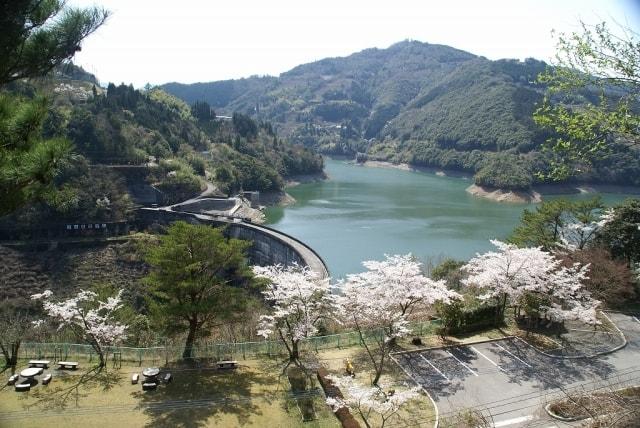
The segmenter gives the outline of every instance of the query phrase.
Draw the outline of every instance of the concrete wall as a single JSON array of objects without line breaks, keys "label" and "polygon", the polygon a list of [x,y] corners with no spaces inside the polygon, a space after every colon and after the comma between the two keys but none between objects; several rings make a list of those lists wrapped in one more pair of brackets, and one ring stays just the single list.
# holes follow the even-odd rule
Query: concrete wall
[{"label": "concrete wall", "polygon": [[149,226],[155,223],[164,225],[180,220],[193,224],[209,224],[213,226],[219,226],[226,227],[225,234],[230,237],[252,241],[253,243],[248,252],[250,263],[258,265],[266,265],[279,264],[290,266],[295,263],[301,266],[308,266],[324,278],[329,278],[329,272],[322,258],[312,249],[296,239],[281,232],[263,226],[230,220],[207,215],[173,211],[165,209],[141,208],[138,212],[139,225],[144,226]]},{"label": "concrete wall", "polygon": [[238,202],[236,199],[205,198],[204,198],[194,200],[180,204],[175,205],[171,208],[175,211],[203,212],[210,211],[219,211],[223,212],[228,211],[235,207]]}]

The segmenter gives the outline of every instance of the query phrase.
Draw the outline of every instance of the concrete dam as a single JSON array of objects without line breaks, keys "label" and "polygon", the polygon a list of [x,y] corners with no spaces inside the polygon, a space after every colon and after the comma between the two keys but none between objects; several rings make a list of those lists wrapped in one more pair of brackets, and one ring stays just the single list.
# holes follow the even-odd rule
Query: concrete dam
[{"label": "concrete dam", "polygon": [[329,278],[329,272],[324,261],[314,250],[302,242],[293,237],[271,228],[260,225],[245,222],[238,218],[231,218],[196,212],[190,212],[190,210],[199,211],[208,208],[222,209],[232,207],[234,203],[208,202],[199,199],[194,207],[184,203],[175,210],[171,207],[145,208],[138,209],[139,221],[149,226],[154,223],[165,224],[180,220],[195,224],[207,224],[218,227],[225,227],[225,235],[232,238],[247,240],[254,242],[248,252],[250,262],[257,265],[267,265],[280,264],[286,266],[297,264],[301,266],[307,266],[316,272],[323,278]]}]

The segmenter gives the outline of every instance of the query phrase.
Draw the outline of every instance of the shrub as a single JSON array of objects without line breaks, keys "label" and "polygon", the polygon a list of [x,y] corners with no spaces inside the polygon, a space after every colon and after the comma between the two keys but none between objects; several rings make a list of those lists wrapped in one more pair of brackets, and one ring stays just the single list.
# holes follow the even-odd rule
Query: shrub
[{"label": "shrub", "polygon": [[449,335],[454,334],[467,333],[491,327],[495,327],[497,306],[481,306],[474,308],[465,308],[465,302],[456,301],[448,305],[442,305],[438,306],[438,313],[442,321],[442,326],[438,328],[437,333],[441,335]]}]

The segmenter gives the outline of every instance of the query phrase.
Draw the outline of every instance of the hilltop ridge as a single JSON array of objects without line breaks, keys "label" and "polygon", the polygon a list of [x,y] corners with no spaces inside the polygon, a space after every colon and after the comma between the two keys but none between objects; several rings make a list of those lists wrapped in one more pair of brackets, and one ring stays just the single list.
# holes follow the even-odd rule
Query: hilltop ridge
[{"label": "hilltop ridge", "polygon": [[[237,110],[260,120],[270,120],[281,135],[329,154],[359,156],[361,160],[370,159],[464,171],[476,174],[476,184],[503,189],[528,189],[539,182],[536,172],[547,170],[548,158],[540,149],[549,134],[534,124],[532,115],[547,89],[535,80],[549,65],[532,57],[523,61],[508,59],[492,61],[452,47],[415,41],[402,41],[385,49],[371,48],[345,57],[329,58],[298,66],[276,77],[260,77],[192,84],[169,83],[161,86],[166,91],[190,103],[205,100],[223,115]],[[616,146],[613,154],[600,160],[575,179],[582,182],[631,185],[640,185],[640,167],[637,154],[626,146]],[[597,94],[584,93],[574,101],[580,103],[593,99]]]}]

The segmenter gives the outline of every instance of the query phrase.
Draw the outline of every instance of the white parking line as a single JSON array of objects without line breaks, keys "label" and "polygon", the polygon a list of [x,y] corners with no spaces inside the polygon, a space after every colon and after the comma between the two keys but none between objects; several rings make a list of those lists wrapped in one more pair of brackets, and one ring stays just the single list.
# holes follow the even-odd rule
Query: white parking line
[{"label": "white parking line", "polygon": [[439,369],[421,354],[418,355],[426,362],[436,371],[448,382],[450,381],[448,377],[442,373]]},{"label": "white parking line", "polygon": [[492,360],[478,350],[473,346],[470,346],[470,350],[471,349],[478,354],[484,358],[500,370],[504,372],[506,372],[506,370],[504,369]]},{"label": "white parking line", "polygon": [[478,376],[478,375],[476,372],[450,352],[451,351],[446,350],[447,353],[451,356],[463,366],[473,374],[473,375]]},{"label": "white parking line", "polygon": [[532,420],[534,416],[530,415],[529,416],[525,416],[511,419],[498,422],[494,423],[493,427],[498,428],[515,424]]},{"label": "white parking line", "polygon": [[515,359],[519,361],[525,365],[531,368],[532,368],[532,366],[518,357],[508,350],[500,345],[496,343],[493,344],[495,345],[510,355]]}]

